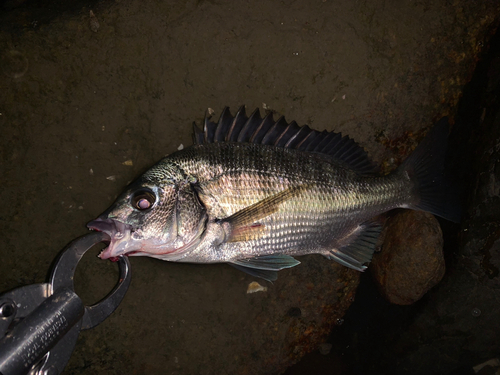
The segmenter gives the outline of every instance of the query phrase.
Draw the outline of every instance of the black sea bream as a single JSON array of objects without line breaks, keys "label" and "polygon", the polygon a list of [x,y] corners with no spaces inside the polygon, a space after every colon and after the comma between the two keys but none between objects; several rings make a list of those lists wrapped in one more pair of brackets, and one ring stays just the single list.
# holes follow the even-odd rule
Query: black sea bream
[{"label": "black sea bream", "polygon": [[125,255],[148,256],[168,261],[202,263],[226,262],[253,275],[275,281],[276,271],[300,264],[292,257],[309,254],[319,254],[360,271],[366,268],[372,257],[381,226],[376,216],[398,207],[427,211],[453,221],[458,221],[458,207],[448,207],[442,175],[448,130],[448,120],[442,119],[397,170],[386,176],[378,176],[363,149],[350,139],[338,133],[313,131],[307,126],[299,127],[295,122],[287,123],[283,117],[275,121],[270,113],[262,119],[257,109],[248,119],[242,107],[234,118],[226,107],[217,124],[206,117],[203,132],[195,126],[194,145],[165,157],[130,185],[107,211],[87,225],[91,229],[106,232],[111,238],[109,246],[99,256],[104,259]]}]

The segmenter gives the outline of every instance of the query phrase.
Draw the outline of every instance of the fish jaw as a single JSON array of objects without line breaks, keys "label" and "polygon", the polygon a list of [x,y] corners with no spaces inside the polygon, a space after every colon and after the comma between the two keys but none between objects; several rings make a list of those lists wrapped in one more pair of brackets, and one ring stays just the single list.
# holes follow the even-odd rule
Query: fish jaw
[{"label": "fish jaw", "polygon": [[142,241],[135,239],[133,235],[134,231],[131,225],[115,220],[97,218],[87,224],[87,227],[92,230],[103,232],[109,235],[110,239],[110,244],[98,255],[102,259],[111,259],[125,255],[133,255],[133,252],[139,251],[143,246]]},{"label": "fish jaw", "polygon": [[98,255],[102,259],[109,259],[115,262],[119,256],[147,256],[164,260],[170,260],[174,261],[183,257],[185,252],[192,250],[199,243],[200,239],[196,238],[189,243],[164,242],[160,239],[152,238],[148,239],[143,237],[140,230],[136,230],[132,225],[124,223],[115,219],[105,218],[98,218],[86,224],[89,229],[103,232],[109,235],[110,239],[109,245]]}]

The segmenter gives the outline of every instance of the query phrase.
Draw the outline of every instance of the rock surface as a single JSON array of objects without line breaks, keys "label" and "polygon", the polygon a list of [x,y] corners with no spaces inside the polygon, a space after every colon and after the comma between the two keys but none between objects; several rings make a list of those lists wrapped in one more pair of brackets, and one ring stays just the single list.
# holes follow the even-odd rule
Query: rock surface
[{"label": "rock surface", "polygon": [[[91,331],[82,332],[80,342],[67,368],[69,374],[103,373],[110,374],[134,373],[141,374],[161,374],[168,369],[168,373],[185,374],[270,374],[282,371],[322,343],[352,302],[359,279],[358,273],[317,256],[303,257],[303,264],[279,274],[278,280],[272,284],[258,280],[269,289],[265,292],[247,294],[247,287],[254,279],[227,265],[211,265],[207,266],[172,264],[146,259],[142,262],[132,261],[133,285],[119,310],[105,322]],[[80,283],[88,283],[85,289],[97,286],[97,280],[92,280],[91,268],[83,264],[80,271]],[[90,298],[90,293],[82,291],[83,298]]]},{"label": "rock surface", "polygon": [[376,253],[370,266],[370,270],[376,281],[381,293],[389,302],[401,305],[409,305],[417,301],[430,289],[439,283],[445,274],[445,262],[443,252],[443,238],[439,222],[432,214],[416,211],[404,210],[396,213],[387,221],[384,230],[384,237],[381,252]]},{"label": "rock surface", "polygon": [[[128,182],[165,155],[191,143],[191,121],[201,120],[207,108],[221,109],[246,104],[249,110],[265,107],[314,128],[340,131],[356,140],[387,169],[393,169],[431,123],[455,105],[499,12],[499,2],[483,0],[388,2],[318,1],[271,2],[120,0],[112,2],[53,2],[51,6],[29,1],[13,11],[0,13],[0,51],[2,63],[0,85],[0,173],[2,177],[0,231],[3,243],[0,266],[0,291],[44,280],[53,258],[69,241],[87,232],[84,224],[105,210]],[[342,317],[353,298],[359,275],[318,257],[303,257],[301,266],[281,272],[278,281],[264,293],[245,294],[252,279],[225,265],[170,264],[150,259],[132,259],[133,284],[121,306],[108,320],[93,330],[82,332],[66,374],[268,374],[278,372],[324,341],[324,334]],[[93,258],[91,253],[77,269],[77,292],[90,304],[110,291],[117,275],[113,265]],[[98,33],[89,29],[90,9],[100,24]],[[58,5],[70,7],[56,11]]]},{"label": "rock surface", "polygon": [[[500,180],[500,32],[491,41],[490,51],[479,64],[471,81],[465,88],[450,139],[451,174],[458,177],[454,182],[454,187],[463,187],[463,219],[460,225],[440,221],[444,236],[444,251],[447,269],[443,280],[420,300],[410,306],[401,306],[389,303],[377,293],[376,287],[370,275],[363,275],[354,301],[344,319],[344,324],[333,331],[328,341],[333,343],[335,351],[342,353],[343,367],[349,369],[348,374],[419,375],[423,374],[450,375],[475,373],[474,367],[493,359],[495,363],[499,357],[500,317],[500,235],[499,226],[500,200],[498,184]],[[339,360],[332,357],[332,362],[325,365],[325,369],[338,366]],[[300,372],[289,372],[290,375],[300,375]],[[301,368],[312,368],[312,364],[305,365]],[[313,373],[328,374],[326,370]]]}]

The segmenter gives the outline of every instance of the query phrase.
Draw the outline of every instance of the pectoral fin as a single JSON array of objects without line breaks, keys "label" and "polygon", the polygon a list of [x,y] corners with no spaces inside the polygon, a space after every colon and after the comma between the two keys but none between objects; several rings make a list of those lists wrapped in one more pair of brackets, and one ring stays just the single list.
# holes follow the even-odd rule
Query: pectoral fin
[{"label": "pectoral fin", "polygon": [[278,280],[277,279],[277,271],[262,270],[244,267],[236,264],[231,264],[233,267],[252,276],[256,277],[261,278],[270,282]]},{"label": "pectoral fin", "polygon": [[[235,227],[226,225],[225,228],[226,235],[225,242],[231,242],[248,241],[255,240],[259,238],[264,234],[265,227],[263,224],[255,223],[248,226],[241,226]],[[226,234],[229,232],[229,235]]]},{"label": "pectoral fin", "polygon": [[266,198],[241,210],[226,218],[219,221],[223,228],[226,234],[225,242],[247,241],[257,239],[264,233],[265,225],[258,223],[258,221],[276,212],[281,204],[311,188],[312,184],[308,184],[289,188],[281,192]]}]

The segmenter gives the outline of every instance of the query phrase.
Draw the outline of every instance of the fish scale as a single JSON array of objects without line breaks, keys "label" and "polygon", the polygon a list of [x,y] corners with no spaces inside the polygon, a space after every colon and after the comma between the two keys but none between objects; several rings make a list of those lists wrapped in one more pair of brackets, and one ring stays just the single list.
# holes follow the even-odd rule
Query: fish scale
[{"label": "fish scale", "polygon": [[[335,246],[335,238],[342,237],[360,223],[385,211],[386,205],[390,202],[400,203],[402,193],[409,188],[401,181],[399,189],[394,189],[391,179],[376,177],[363,177],[345,169],[333,160],[319,159],[316,155],[288,149],[276,149],[263,145],[224,143],[216,143],[204,146],[196,146],[191,150],[176,153],[171,159],[187,174],[197,176],[202,194],[200,199],[206,196],[212,197],[206,205],[209,217],[226,218],[250,205],[291,187],[312,184],[311,188],[302,195],[283,202],[278,211],[260,221],[265,228],[265,234],[259,238],[245,243],[223,243],[212,262],[226,262],[236,257],[266,255],[278,252],[290,255],[303,255],[313,252],[328,255],[331,248]],[[196,257],[190,257],[191,261],[208,261],[205,252],[199,252]],[[373,194],[372,190],[385,191],[385,194]],[[289,236],[290,230],[299,235]]]},{"label": "fish scale", "polygon": [[338,133],[320,132],[288,122],[282,117],[275,122],[271,114],[261,117],[257,110],[248,117],[242,107],[234,117],[226,108],[216,124],[205,118],[203,129],[194,128],[194,145],[173,153],[160,161],[130,185],[107,211],[88,224],[90,229],[105,231],[111,238],[109,246],[99,255],[103,259],[126,255],[147,256],[169,261],[201,263],[226,262],[254,276],[275,280],[277,271],[298,265],[295,256],[320,254],[359,271],[365,270],[372,257],[381,227],[377,216],[397,207],[425,210],[457,222],[460,217],[459,207],[452,198],[454,194],[444,183],[443,173],[448,124],[446,119],[441,120],[397,170],[386,176],[376,176],[376,169],[362,148],[350,139]]}]

